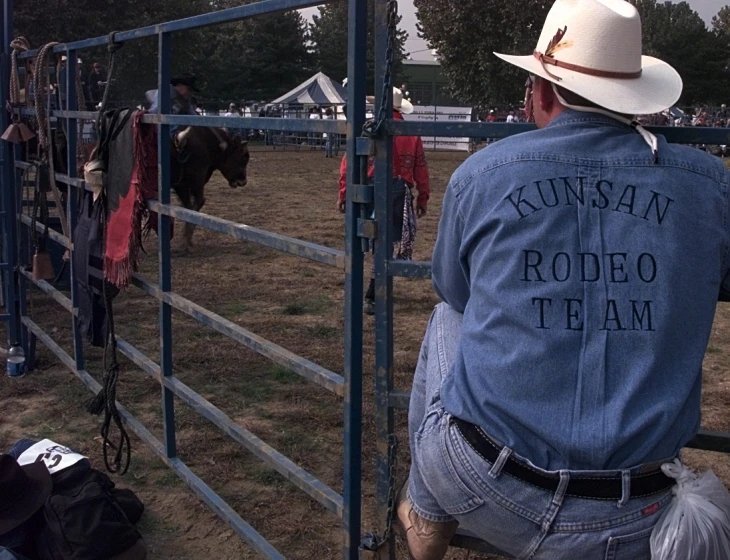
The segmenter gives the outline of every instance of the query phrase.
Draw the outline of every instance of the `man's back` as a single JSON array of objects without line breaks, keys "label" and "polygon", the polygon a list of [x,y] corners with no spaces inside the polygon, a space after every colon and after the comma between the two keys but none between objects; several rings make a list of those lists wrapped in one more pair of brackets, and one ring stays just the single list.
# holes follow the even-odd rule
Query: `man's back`
[{"label": "man's back", "polygon": [[698,150],[659,142],[659,164],[653,164],[651,152],[639,134],[607,117],[566,111],[542,130],[501,141],[471,157],[455,174],[446,197],[433,268],[434,286],[444,301],[464,313],[463,332],[454,372],[443,385],[441,397],[447,412],[484,428],[488,434],[542,468],[598,470],[624,468],[673,456],[696,432],[700,419],[701,367],[721,283],[728,270],[728,175],[721,162]]}]

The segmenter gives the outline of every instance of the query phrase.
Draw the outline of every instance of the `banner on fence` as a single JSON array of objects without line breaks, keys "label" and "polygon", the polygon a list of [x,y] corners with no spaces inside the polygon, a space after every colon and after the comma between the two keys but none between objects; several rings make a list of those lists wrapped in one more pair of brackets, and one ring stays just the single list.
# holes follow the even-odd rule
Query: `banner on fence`
[{"label": "banner on fence", "polygon": [[[413,113],[409,115],[404,115],[405,120],[422,121],[451,121],[471,122],[473,109],[469,107],[420,106],[415,104]],[[466,137],[458,137],[454,138],[442,137],[422,137],[425,149],[460,151],[470,151],[470,138]]]}]

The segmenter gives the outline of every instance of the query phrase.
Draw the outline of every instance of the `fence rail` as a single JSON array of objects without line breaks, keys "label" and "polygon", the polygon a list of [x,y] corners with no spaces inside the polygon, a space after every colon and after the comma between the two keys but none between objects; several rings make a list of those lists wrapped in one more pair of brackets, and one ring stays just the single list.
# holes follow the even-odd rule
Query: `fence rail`
[{"label": "fence rail", "polygon": [[[162,394],[163,440],[157,439],[120,404],[119,409],[124,422],[224,521],[263,557],[279,559],[285,558],[177,457],[174,399],[180,400],[340,519],[343,527],[343,557],[354,560],[360,557],[362,494],[362,473],[363,243],[359,235],[374,203],[377,223],[384,224],[375,240],[376,303],[375,326],[376,520],[381,535],[386,529],[392,463],[389,449],[395,429],[394,412],[408,408],[410,395],[393,387],[393,277],[430,279],[431,263],[392,260],[392,136],[405,134],[435,137],[502,138],[533,129],[534,125],[501,123],[386,121],[384,135],[370,140],[360,137],[366,116],[365,102],[348,104],[348,121],[305,119],[170,115],[170,100],[162,96],[160,115],[145,115],[142,121],[159,126],[159,199],[147,205],[159,215],[158,283],[135,274],[132,285],[158,301],[160,308],[160,359],[156,362],[122,338],[117,342],[121,353],[147,375],[159,382]],[[347,135],[348,189],[344,250],[327,247],[170,205],[170,127],[183,125],[267,130],[280,132]],[[172,218],[295,256],[342,269],[345,278],[344,345],[344,370],[341,376],[282,347],[171,291],[170,224]],[[240,425],[174,375],[172,364],[172,309],[181,312],[343,399],[344,435],[344,475],[342,496]],[[95,394],[101,387],[85,369],[82,335],[73,323],[74,356],[62,349],[27,313],[27,292],[33,285],[74,317],[78,312],[78,297],[73,286],[70,298],[46,281],[35,281],[30,273],[17,266],[20,261],[15,251],[19,226],[28,235],[34,221],[21,213],[23,206],[20,174],[33,165],[22,160],[20,151],[3,142],[0,151],[5,270],[19,270],[15,280],[4,283],[11,340],[20,335],[27,350],[38,339]],[[175,32],[242,20],[260,15],[320,5],[322,0],[266,0],[204,15],[116,33],[113,40],[122,43],[148,37],[158,37],[158,88],[166,88],[170,81],[171,41]],[[387,0],[374,0],[376,18],[368,22],[368,0],[348,0],[348,99],[365,99],[368,25],[373,25],[376,51],[376,91],[381,91],[388,45]],[[68,186],[68,214],[71,231],[76,227],[75,204],[87,185],[75,175],[76,123],[97,119],[95,112],[77,111],[74,78],[67,72],[65,108],[52,112],[53,118],[67,128],[69,174],[56,174],[56,180]],[[715,128],[668,128],[650,128],[675,143],[729,145],[730,130]],[[9,76],[9,46],[13,31],[13,0],[4,0],[3,43],[0,47],[0,107],[7,103]],[[690,446],[730,453],[730,434],[701,431]],[[56,46],[53,51],[75,59],[77,50],[107,45],[110,37],[98,37]],[[486,552],[495,552],[493,548],[470,535],[459,534],[452,544]],[[50,229],[48,239],[73,252],[72,240]],[[374,189],[368,189],[367,160],[374,149]],[[381,552],[381,559],[394,559],[395,549],[391,540]],[[8,113],[1,111],[0,128],[8,127]],[[21,54],[20,59],[32,58],[38,51]],[[387,99],[386,115],[391,110],[392,99]],[[33,110],[21,110],[21,115],[34,115]],[[36,231],[43,231],[44,225],[36,222]]]}]

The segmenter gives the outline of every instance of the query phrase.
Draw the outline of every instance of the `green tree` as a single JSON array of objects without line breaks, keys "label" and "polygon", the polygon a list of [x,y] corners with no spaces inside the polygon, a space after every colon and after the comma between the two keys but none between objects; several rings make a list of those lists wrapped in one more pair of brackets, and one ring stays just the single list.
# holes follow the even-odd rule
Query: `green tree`
[{"label": "green tree", "polygon": [[[309,38],[311,43],[314,67],[336,81],[341,81],[347,76],[348,60],[348,4],[346,0],[337,0],[319,8],[319,14],[313,16],[313,22],[310,28]],[[372,24],[374,20],[374,2],[369,2],[368,7],[369,12],[368,47],[367,57],[368,83],[374,83],[375,73],[375,47],[374,28]],[[395,84],[402,68],[402,62],[405,57],[405,43],[409,35],[398,26],[396,38],[396,44],[393,68]],[[402,20],[399,15],[398,24]]]},{"label": "green tree", "polygon": [[684,82],[684,90],[680,103],[685,104],[707,103],[716,104],[724,101],[728,95],[728,84],[727,66],[728,56],[727,41],[718,34],[708,30],[703,20],[691,7],[687,2],[672,3],[668,2],[659,3],[654,0],[630,0],[637,8],[642,18],[644,47],[645,53],[663,60],[670,64],[678,71]]},{"label": "green tree", "polygon": [[[308,53],[306,45],[307,23],[297,11],[259,17],[241,22],[182,32],[173,35],[172,73],[192,73],[196,75],[202,91],[199,97],[200,101],[228,102],[255,98],[270,99],[292,88],[308,74]],[[34,48],[51,41],[66,42],[108,34],[111,30],[124,30],[187,17],[247,3],[239,0],[78,0],[25,0],[16,4],[15,19],[16,33],[29,39]],[[126,104],[140,104],[146,90],[157,87],[157,41],[155,36],[126,44],[117,54],[114,79],[109,96]],[[102,48],[79,52],[87,67],[92,60],[106,61],[106,50]]]},{"label": "green tree", "polygon": [[715,16],[713,16],[711,24],[713,29],[717,34],[730,35],[730,5],[727,5],[722,8],[719,11]]},{"label": "green tree", "polygon": [[552,2],[543,0],[493,0],[487,3],[482,0],[464,0],[457,2],[450,0],[415,0],[419,23],[419,35],[426,40],[430,48],[437,50],[439,59],[450,84],[451,94],[462,102],[478,105],[513,103],[521,100],[524,94],[525,73],[505,63],[494,56],[493,52],[516,54],[530,54],[536,44],[544,21]]},{"label": "green tree", "polygon": [[291,89],[308,77],[311,71],[307,46],[307,23],[298,11],[290,11],[258,17],[240,22],[210,29],[209,47],[202,55],[206,65],[205,76],[206,92],[209,97],[228,102],[257,99],[269,101]]}]

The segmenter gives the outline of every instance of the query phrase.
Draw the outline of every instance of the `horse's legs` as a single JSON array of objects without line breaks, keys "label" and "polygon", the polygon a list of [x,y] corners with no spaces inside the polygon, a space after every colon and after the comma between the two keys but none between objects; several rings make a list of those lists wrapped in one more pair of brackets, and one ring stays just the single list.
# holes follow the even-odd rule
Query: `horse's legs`
[{"label": "horse's legs", "polygon": [[[175,189],[182,206],[187,209],[192,210],[193,208],[193,203],[190,191],[184,187],[183,188]],[[189,252],[192,248],[192,230],[191,225],[186,222],[183,229],[183,247],[186,252]]]},{"label": "horse's legs", "polygon": [[[204,192],[202,187],[199,192],[195,192],[191,193],[191,203],[188,208],[194,211],[199,212],[205,204]],[[193,246],[192,239],[196,226],[197,225],[185,222],[184,238],[186,250],[191,251]]]}]

